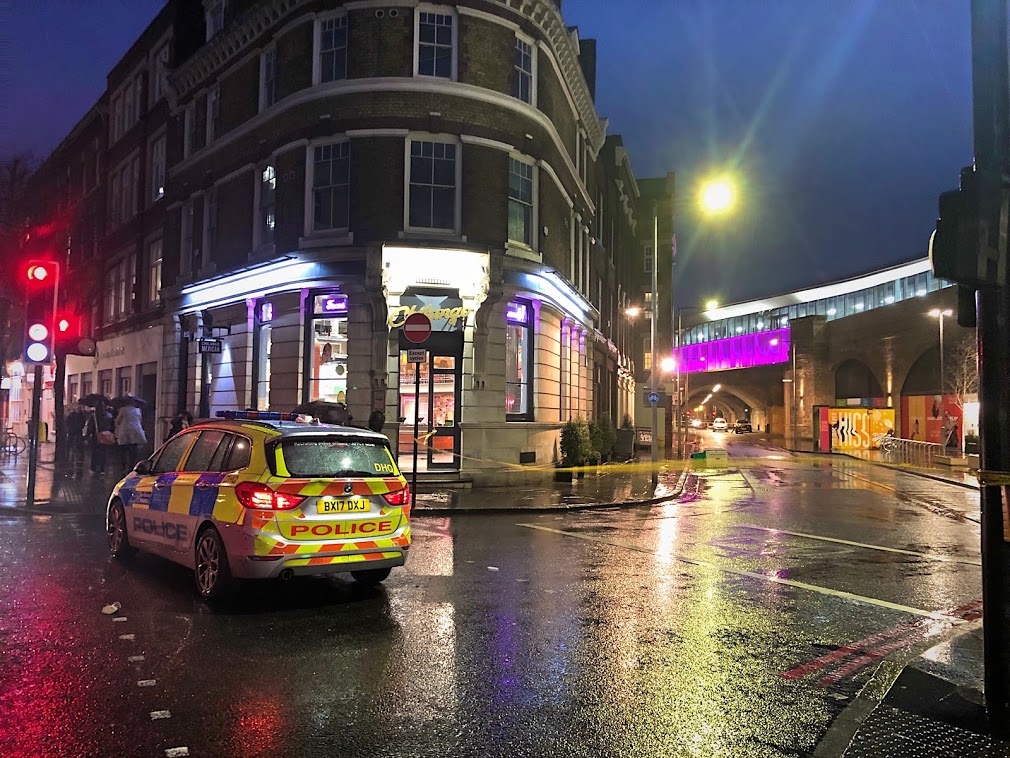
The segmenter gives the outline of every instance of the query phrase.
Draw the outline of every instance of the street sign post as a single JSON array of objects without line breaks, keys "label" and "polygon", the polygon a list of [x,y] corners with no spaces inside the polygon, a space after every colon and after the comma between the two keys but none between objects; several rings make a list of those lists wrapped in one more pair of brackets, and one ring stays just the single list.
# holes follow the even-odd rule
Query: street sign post
[{"label": "street sign post", "polygon": [[[414,364],[415,378],[415,394],[411,490],[411,506],[416,504],[419,421],[420,397],[420,372],[421,366],[427,359],[427,350],[422,349],[408,349],[407,354],[408,362]],[[426,342],[432,332],[431,321],[427,315],[420,313],[414,313],[407,317],[402,327],[403,336],[412,344],[422,344]]]},{"label": "street sign post", "polygon": [[650,392],[648,396],[649,403],[655,406],[659,401],[660,397],[657,392]]}]

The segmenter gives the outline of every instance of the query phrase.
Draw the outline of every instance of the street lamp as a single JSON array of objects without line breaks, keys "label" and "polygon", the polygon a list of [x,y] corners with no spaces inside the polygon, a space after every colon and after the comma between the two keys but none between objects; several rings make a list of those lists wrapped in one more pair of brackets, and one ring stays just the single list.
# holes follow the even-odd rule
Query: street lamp
[{"label": "street lamp", "polygon": [[708,300],[705,305],[705,309],[708,311],[715,311],[718,307],[718,301],[714,300]]},{"label": "street lamp", "polygon": [[703,183],[700,192],[700,203],[703,211],[710,214],[719,214],[729,211],[735,203],[735,191],[733,183],[727,177],[717,177]]},{"label": "street lamp", "polygon": [[944,309],[934,308],[929,313],[930,316],[938,319],[939,325],[939,349],[940,383],[940,391],[941,403],[943,402],[944,388],[944,341],[943,337],[944,331],[944,317],[948,317],[953,315],[952,309]]}]

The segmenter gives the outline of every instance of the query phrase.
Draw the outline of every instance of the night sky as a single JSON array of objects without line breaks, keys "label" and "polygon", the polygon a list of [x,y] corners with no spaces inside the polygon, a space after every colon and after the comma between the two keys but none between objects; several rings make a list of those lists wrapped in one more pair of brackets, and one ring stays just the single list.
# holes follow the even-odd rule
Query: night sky
[{"label": "night sky", "polygon": [[[680,303],[688,306],[713,297],[724,302],[773,294],[858,273],[923,255],[935,218],[937,193],[955,186],[959,168],[971,162],[970,36],[967,0],[563,0],[567,21],[599,42],[597,98],[599,113],[610,120],[609,132],[622,134],[639,178],[676,170],[681,198],[678,208]],[[0,156],[26,149],[45,156],[101,94],[107,73],[161,7],[161,0],[35,0],[11,3],[0,14]],[[729,169],[742,179],[736,213],[718,220],[699,220],[691,187],[713,169]]]}]

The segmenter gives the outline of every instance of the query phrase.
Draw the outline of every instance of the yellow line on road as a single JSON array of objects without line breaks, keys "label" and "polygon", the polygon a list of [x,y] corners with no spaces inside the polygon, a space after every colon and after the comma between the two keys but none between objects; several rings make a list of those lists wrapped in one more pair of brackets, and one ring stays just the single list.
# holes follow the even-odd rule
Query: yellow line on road
[{"label": "yellow line on road", "polygon": [[[965,623],[960,619],[956,619],[940,612],[925,610],[820,586],[774,576],[720,566],[704,561],[673,555],[674,560],[716,571],[806,590],[829,596],[837,597],[859,603],[881,607],[923,617],[955,623]],[[528,523],[517,523],[518,526],[639,552],[656,555],[656,551],[651,549],[592,536]]]},{"label": "yellow line on road", "polygon": [[934,561],[955,563],[976,566],[981,566],[981,561],[977,561],[954,558],[935,554],[929,554],[871,544],[858,542],[835,538],[753,525],[741,525],[741,528],[784,534],[810,539],[842,544],[862,548],[889,552],[919,557]]}]

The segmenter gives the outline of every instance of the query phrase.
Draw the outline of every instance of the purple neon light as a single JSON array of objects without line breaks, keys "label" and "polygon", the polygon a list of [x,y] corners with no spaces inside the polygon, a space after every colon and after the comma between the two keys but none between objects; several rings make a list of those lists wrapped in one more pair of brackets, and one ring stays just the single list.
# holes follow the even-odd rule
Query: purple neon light
[{"label": "purple neon light", "polygon": [[331,295],[323,297],[322,308],[325,313],[345,313],[348,309],[347,295]]},{"label": "purple neon light", "polygon": [[790,328],[779,329],[690,345],[682,346],[679,351],[682,372],[689,373],[744,368],[788,362],[790,350]]},{"label": "purple neon light", "polygon": [[514,301],[510,301],[507,308],[506,319],[513,322],[524,324],[528,322],[528,312],[526,303]]}]

